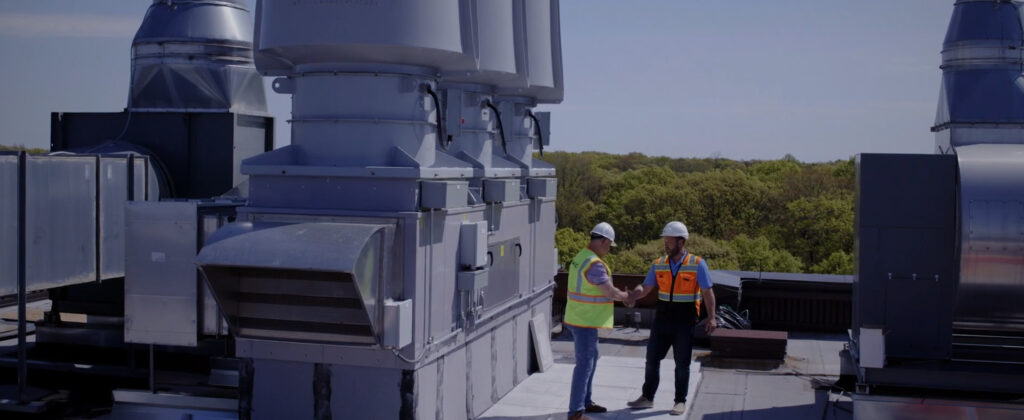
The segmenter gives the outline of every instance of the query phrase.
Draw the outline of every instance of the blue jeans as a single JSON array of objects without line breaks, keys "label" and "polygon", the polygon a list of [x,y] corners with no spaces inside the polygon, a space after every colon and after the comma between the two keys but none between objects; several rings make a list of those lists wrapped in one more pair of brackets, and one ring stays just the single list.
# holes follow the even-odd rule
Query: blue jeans
[{"label": "blue jeans", "polygon": [[642,390],[642,396],[652,401],[659,385],[660,363],[666,356],[670,347],[674,350],[675,369],[674,382],[675,388],[674,403],[685,403],[688,391],[690,361],[692,353],[693,329],[696,317],[693,303],[671,303],[659,301],[656,307],[656,313],[651,330],[646,353],[645,381]]},{"label": "blue jeans", "polygon": [[587,405],[593,404],[592,398],[592,383],[598,357],[598,337],[596,328],[577,327],[563,324],[573,334],[576,364],[573,373],[570,395],[569,408],[569,414],[586,409]]}]

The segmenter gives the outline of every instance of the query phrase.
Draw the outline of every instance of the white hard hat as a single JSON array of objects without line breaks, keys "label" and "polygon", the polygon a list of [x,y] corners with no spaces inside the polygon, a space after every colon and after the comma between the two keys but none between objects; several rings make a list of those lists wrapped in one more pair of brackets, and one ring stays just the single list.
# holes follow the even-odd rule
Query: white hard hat
[{"label": "white hard hat", "polygon": [[670,221],[664,228],[661,234],[662,237],[681,237],[688,240],[688,230],[686,226],[682,223],[678,221]]},{"label": "white hard hat", "polygon": [[596,234],[606,238],[610,240],[612,246],[616,246],[615,241],[615,234],[614,230],[610,224],[606,222],[601,222],[596,225],[591,232],[592,235]]}]

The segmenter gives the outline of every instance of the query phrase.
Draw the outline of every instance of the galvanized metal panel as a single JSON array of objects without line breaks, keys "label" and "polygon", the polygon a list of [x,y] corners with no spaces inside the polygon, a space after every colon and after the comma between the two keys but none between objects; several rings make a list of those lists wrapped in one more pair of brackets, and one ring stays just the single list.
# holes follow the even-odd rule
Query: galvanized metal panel
[{"label": "galvanized metal panel", "polygon": [[[426,213],[422,216],[424,222],[422,235],[429,259],[425,279],[429,296],[424,295],[428,300],[423,303],[427,305],[429,327],[427,339],[438,339],[450,333],[458,318],[456,302],[456,280],[458,241],[461,230],[460,217],[451,215],[447,216],[440,212],[434,212],[433,215]],[[432,224],[433,230],[429,230]]]},{"label": "galvanized metal panel", "polygon": [[18,281],[18,227],[19,223],[18,216],[18,181],[19,177],[18,164],[18,155],[0,155],[0,295],[8,295],[17,293]]},{"label": "galvanized metal panel", "polygon": [[518,341],[526,340],[526,336],[520,337],[516,336],[518,332],[513,322],[507,322],[494,330],[494,346],[492,350],[494,357],[493,356],[494,389],[496,393],[497,401],[511,390],[515,382],[515,371],[518,365],[526,362],[519,358],[516,345]]},{"label": "galvanized metal panel", "polygon": [[[531,212],[531,219],[537,225],[533,228],[534,236],[532,256],[533,260],[533,275],[531,279],[532,285],[531,290],[538,290],[551,284],[557,271],[557,262],[555,250],[554,235],[556,227],[555,199],[535,200],[539,203],[533,205]],[[533,209],[536,209],[536,217],[533,216]]]},{"label": "galvanized metal panel", "polygon": [[[151,174],[150,162],[148,158],[141,156],[136,156],[132,159],[134,167],[132,173],[133,173],[132,190],[133,200],[138,201],[147,201],[147,190],[149,189],[148,180],[150,176],[156,178],[155,174]],[[153,191],[154,196],[153,200],[157,199],[156,195],[158,191]]]},{"label": "galvanized metal panel", "polygon": [[26,280],[29,290],[37,290],[97,280],[96,184],[97,162],[96,157],[32,156],[27,160],[26,177]]},{"label": "galvanized metal panel", "polygon": [[514,323],[515,329],[514,333],[515,335],[514,356],[516,361],[514,373],[514,384],[518,384],[525,380],[529,374],[530,362],[532,358],[530,352],[531,352],[530,317],[530,310],[516,316]]},{"label": "galvanized metal panel", "polygon": [[233,185],[237,185],[248,179],[248,175],[241,174],[241,165],[243,160],[273,149],[273,144],[268,144],[268,136],[272,136],[273,124],[274,119],[241,114],[235,114],[232,167]]},{"label": "galvanized metal panel", "polygon": [[198,340],[197,309],[197,272],[193,261],[197,252],[198,230],[197,204],[193,202],[131,202],[126,205],[125,217],[128,235],[125,242],[127,252],[125,290],[125,341],[135,343],[195,346]]},{"label": "galvanized metal panel", "polygon": [[484,306],[487,311],[493,309],[517,296],[520,291],[521,273],[526,273],[520,266],[523,250],[521,242],[518,238],[491,243],[488,248],[493,262],[489,269],[488,285],[484,289]]},{"label": "galvanized metal panel", "polygon": [[415,414],[415,418],[423,419],[434,418],[444,418],[438,415],[438,402],[448,390],[443,387],[441,374],[445,362],[443,358],[439,358],[433,362],[416,370],[415,373],[415,393],[414,398]]},{"label": "galvanized metal panel", "polygon": [[460,347],[445,356],[442,375],[443,399],[442,415],[440,418],[457,420],[467,418],[467,392],[468,386],[467,368],[467,347]]},{"label": "galvanized metal panel", "polygon": [[124,245],[125,233],[124,204],[127,200],[128,192],[128,170],[126,158],[100,158],[100,177],[99,181],[100,191],[99,197],[100,203],[99,221],[100,229],[100,279],[107,279],[124,276],[125,249]]},{"label": "galvanized metal panel", "polygon": [[482,335],[473,341],[467,344],[467,367],[469,371],[467,388],[468,392],[469,403],[472,410],[471,417],[478,417],[495,402],[492,398],[494,382],[494,376],[492,354],[492,345],[491,336],[493,332]]}]

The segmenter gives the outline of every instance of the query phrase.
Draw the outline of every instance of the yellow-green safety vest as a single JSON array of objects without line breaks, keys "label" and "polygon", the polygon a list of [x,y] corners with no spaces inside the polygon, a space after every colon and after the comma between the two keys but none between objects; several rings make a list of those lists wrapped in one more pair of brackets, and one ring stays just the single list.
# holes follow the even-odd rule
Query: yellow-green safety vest
[{"label": "yellow-green safety vest", "polygon": [[613,300],[605,297],[602,291],[586,279],[586,272],[596,263],[602,263],[610,278],[611,274],[609,266],[590,249],[584,248],[574,258],[569,266],[569,275],[567,287],[567,301],[563,323],[574,326],[592,328],[611,328],[613,324]]}]

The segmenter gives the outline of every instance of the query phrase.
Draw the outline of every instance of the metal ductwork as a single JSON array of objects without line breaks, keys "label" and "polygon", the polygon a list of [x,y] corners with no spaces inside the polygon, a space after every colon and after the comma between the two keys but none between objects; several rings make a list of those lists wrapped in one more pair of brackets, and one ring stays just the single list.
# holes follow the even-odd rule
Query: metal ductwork
[{"label": "metal ductwork", "polygon": [[253,65],[252,48],[252,20],[244,0],[154,0],[134,38],[132,45],[132,67],[128,103],[128,109],[134,111],[226,111],[254,114],[266,114],[266,105],[262,79]]},{"label": "metal ductwork", "polygon": [[1024,27],[1022,23],[1022,2],[1001,0],[957,0],[942,48],[942,80],[935,123],[931,130],[936,133],[936,149],[938,153],[949,154],[958,146],[983,143],[999,143],[1024,144],[1024,47]]},{"label": "metal ductwork", "polygon": [[237,335],[241,337],[363,344],[376,344],[380,333],[382,292],[380,285],[389,273],[382,273],[384,255],[389,254],[391,227],[387,225],[332,223],[267,224],[243,222],[230,225],[209,238],[197,262],[209,280],[220,307]]}]

